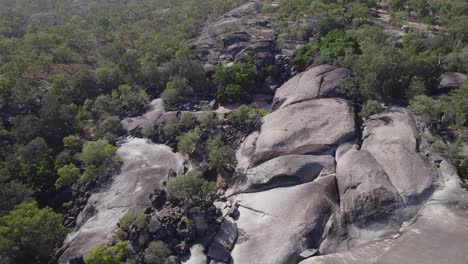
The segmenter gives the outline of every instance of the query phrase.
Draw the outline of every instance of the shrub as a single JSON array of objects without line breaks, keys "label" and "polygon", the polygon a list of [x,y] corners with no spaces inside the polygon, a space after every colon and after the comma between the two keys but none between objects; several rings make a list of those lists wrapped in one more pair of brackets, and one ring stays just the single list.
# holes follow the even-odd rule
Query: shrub
[{"label": "shrub", "polygon": [[176,76],[170,81],[166,83],[166,87],[161,96],[164,100],[165,101],[169,103],[176,103],[182,101],[190,96],[194,94],[194,91],[192,87],[191,87],[186,79],[179,76]]},{"label": "shrub", "polygon": [[196,121],[193,115],[189,112],[182,112],[179,118],[180,124],[184,129],[189,129],[195,126],[195,121]]},{"label": "shrub", "polygon": [[113,246],[102,245],[95,248],[85,257],[85,262],[88,264],[119,264],[124,261],[128,253],[127,242],[123,241],[117,243]]},{"label": "shrub", "polygon": [[184,201],[190,199],[194,202],[201,205],[206,206],[211,205],[215,198],[216,194],[216,184],[213,182],[209,182],[193,174],[188,174],[181,177],[178,177],[169,181],[167,185],[167,189],[170,199],[180,201]]},{"label": "shrub", "polygon": [[410,109],[421,114],[423,122],[429,125],[431,125],[439,122],[442,116],[442,112],[440,103],[433,99],[425,95],[419,95],[414,97],[414,99],[410,101]]},{"label": "shrub", "polygon": [[177,136],[181,128],[181,124],[179,119],[175,116],[171,116],[164,120],[164,121],[161,128],[162,132],[163,135],[167,137]]},{"label": "shrub", "polygon": [[163,242],[161,241],[152,241],[145,250],[144,253],[144,260],[146,264],[162,264],[166,263],[166,258],[170,256],[171,252],[170,248]]},{"label": "shrub", "polygon": [[157,134],[157,131],[153,123],[151,122],[146,122],[143,127],[141,131],[143,137],[147,138],[151,138]]},{"label": "shrub", "polygon": [[137,86],[124,85],[120,85],[117,90],[112,91],[112,97],[114,105],[119,115],[124,116],[135,116],[142,112],[149,102],[149,97],[145,91],[141,87]]},{"label": "shrub", "polygon": [[178,151],[184,154],[185,154],[189,155],[194,153],[200,141],[200,134],[201,132],[199,128],[196,128],[189,131],[188,132],[177,137],[178,145]]},{"label": "shrub", "polygon": [[64,237],[68,230],[62,224],[63,219],[61,215],[48,208],[39,209],[36,202],[26,202],[16,206],[15,209],[0,218],[0,259],[4,256],[13,260],[13,263],[46,263],[54,248],[60,240]]},{"label": "shrub", "polygon": [[107,141],[103,140],[98,140],[96,141],[89,141],[84,144],[83,149],[81,155],[81,160],[87,165],[94,165],[99,166],[109,161],[116,161],[116,148],[108,143]]},{"label": "shrub", "polygon": [[57,170],[58,178],[55,183],[55,186],[57,189],[63,187],[69,186],[73,184],[78,178],[80,175],[80,170],[75,165],[71,164],[62,167]]},{"label": "shrub", "polygon": [[291,61],[291,65],[295,67],[295,69],[299,71],[303,71],[307,66],[309,64],[309,60],[310,60],[318,53],[319,49],[318,43],[317,42],[314,42],[310,43],[300,47],[297,51],[296,55],[294,57]]},{"label": "shrub", "polygon": [[129,230],[131,226],[135,226],[140,229],[144,229],[147,223],[146,221],[146,217],[142,209],[140,208],[131,208],[119,221],[119,228],[125,231]]},{"label": "shrub", "polygon": [[78,149],[80,147],[80,143],[77,137],[73,135],[70,135],[63,138],[63,142],[64,148],[73,149]]},{"label": "shrub", "polygon": [[252,90],[256,85],[257,81],[261,75],[253,61],[251,61],[244,63],[236,63],[230,66],[222,65],[217,67],[213,76],[213,80],[219,86],[218,90],[216,94],[216,99],[222,102],[232,102],[241,99],[246,92]]},{"label": "shrub", "polygon": [[214,169],[229,168],[227,169],[234,167],[236,161],[235,156],[234,150],[223,142],[221,135],[216,135],[215,137],[208,141],[208,165],[210,169]]},{"label": "shrub", "polygon": [[460,167],[460,176],[465,179],[468,180],[468,157],[465,157]]},{"label": "shrub", "polygon": [[216,115],[214,113],[210,112],[204,112],[206,113],[202,113],[199,119],[200,126],[203,128],[207,129],[211,129],[215,127],[217,123]]},{"label": "shrub", "polygon": [[223,102],[233,102],[237,101],[245,96],[245,92],[241,87],[240,85],[234,84],[228,84],[227,86],[223,86],[219,88],[215,95],[215,97],[218,101]]},{"label": "shrub", "polygon": [[102,166],[98,167],[92,165],[88,167],[87,167],[83,174],[81,176],[79,180],[80,183],[89,183],[99,178],[99,176],[103,175],[105,172],[105,167]]},{"label": "shrub", "polygon": [[256,126],[261,123],[261,119],[262,117],[267,114],[266,110],[260,109],[256,109],[246,105],[242,105],[237,109],[228,114],[227,117],[228,122],[234,125],[251,128]]},{"label": "shrub", "polygon": [[362,108],[359,114],[360,117],[363,118],[367,118],[371,116],[372,115],[377,114],[383,111],[383,108],[380,103],[374,100],[368,100]]}]

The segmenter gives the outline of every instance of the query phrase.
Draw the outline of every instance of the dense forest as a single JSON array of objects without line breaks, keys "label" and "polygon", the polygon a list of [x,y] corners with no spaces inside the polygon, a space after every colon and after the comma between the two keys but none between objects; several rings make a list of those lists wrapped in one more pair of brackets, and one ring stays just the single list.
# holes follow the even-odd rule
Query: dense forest
[{"label": "dense forest", "polygon": [[[120,164],[116,149],[116,140],[125,134],[120,124],[122,119],[142,114],[151,100],[162,97],[171,105],[196,99],[243,103],[256,85],[276,71],[276,67],[257,67],[250,57],[228,68],[218,66],[212,75],[206,75],[202,65],[186,42],[198,34],[203,25],[246,1],[242,0],[78,0],[0,0],[0,263],[46,263],[71,228],[66,226],[62,215],[67,214],[72,202],[71,189],[91,190],[99,179],[115,172]],[[291,39],[308,42],[298,49],[291,61],[292,72],[301,72],[311,65],[328,63],[351,68],[354,75],[340,85],[340,95],[355,102],[363,118],[380,111],[381,103],[407,105],[422,116],[427,128],[448,134],[448,143],[434,142],[458,167],[462,175],[468,178],[468,159],[461,157],[459,129],[467,124],[468,116],[468,83],[444,95],[439,94],[439,78],[443,72],[468,72],[468,3],[463,0],[392,0],[379,3],[372,1],[310,0],[280,0],[278,9],[270,9],[271,1],[264,1],[266,15],[274,12],[279,44]],[[177,141],[179,152],[190,154],[196,151],[201,132],[190,119],[182,116],[155,132],[155,127],[146,127],[141,133],[150,139],[160,134]],[[233,149],[225,145],[220,136],[213,132],[206,140],[211,169],[223,170],[233,166]],[[391,24],[399,28],[409,21],[418,21],[422,27],[405,35],[401,41],[395,41],[384,34],[379,26],[372,22],[376,8],[385,8],[391,16]],[[228,117],[228,123],[251,129],[265,112],[242,106]],[[117,262],[121,260],[122,245],[118,243],[114,247],[98,250],[88,259],[89,263],[99,263],[99,254],[114,255]],[[209,190],[216,187],[192,177],[193,184]],[[207,116],[201,127],[211,128],[213,120]]]}]

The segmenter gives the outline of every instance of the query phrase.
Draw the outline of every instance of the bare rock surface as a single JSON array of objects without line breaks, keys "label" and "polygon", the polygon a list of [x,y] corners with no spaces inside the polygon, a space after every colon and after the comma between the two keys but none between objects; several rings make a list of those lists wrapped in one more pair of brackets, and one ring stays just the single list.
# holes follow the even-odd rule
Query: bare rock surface
[{"label": "bare rock surface", "polygon": [[248,169],[236,178],[234,182],[226,193],[226,195],[230,195],[243,192],[251,192],[264,190],[280,186],[284,186],[290,184],[299,184],[312,181],[320,175],[325,175],[335,173],[335,159],[330,155],[315,156],[311,155],[284,155],[265,162],[253,168]]},{"label": "bare rock surface", "polygon": [[321,177],[313,182],[290,187],[284,187],[256,193],[241,194],[233,197],[234,201],[238,203],[240,215],[236,223],[239,231],[239,236],[232,252],[233,263],[294,263],[298,261],[300,253],[308,248],[317,247],[321,239],[321,233],[325,224],[337,205],[337,198],[335,177],[332,175]]},{"label": "bare rock surface", "polygon": [[398,107],[391,107],[382,113],[373,117],[365,123],[363,148],[373,155],[402,197],[405,204],[409,205],[419,203],[430,195],[434,189],[433,183],[437,177],[437,172],[427,158],[418,152],[419,136],[412,115],[408,110]]},{"label": "bare rock surface", "polygon": [[264,117],[263,123],[261,127],[260,133],[255,143],[255,148],[253,155],[252,163],[257,164],[262,161],[288,154],[315,154],[320,153],[335,147],[342,143],[355,138],[355,125],[353,108],[348,101],[340,99],[317,99],[298,103],[279,109]]},{"label": "bare rock surface", "polygon": [[148,122],[151,123],[155,123],[164,113],[165,112],[164,103],[162,99],[154,99],[150,104],[149,109],[146,113],[141,116],[130,118],[125,118],[121,123],[123,128],[128,132],[139,128],[143,128]]},{"label": "bare rock surface", "polygon": [[[68,259],[81,255],[85,255],[96,246],[109,243],[112,239],[113,233],[119,220],[129,209],[137,207],[145,208],[151,206],[151,202],[149,196],[155,189],[159,188],[168,175],[171,170],[177,173],[181,170],[183,163],[183,158],[178,154],[173,153],[171,149],[164,145],[157,145],[149,142],[143,139],[133,138],[126,138],[117,151],[123,164],[120,173],[114,176],[103,186],[98,189],[91,195],[85,208],[78,218],[76,230],[68,235],[64,243],[65,251],[60,258],[60,263],[68,263]],[[93,212],[91,216],[86,216],[85,212],[89,212]]]},{"label": "bare rock surface", "polygon": [[276,90],[275,96],[273,102],[273,109],[276,109],[280,107],[285,107],[292,104],[309,100],[328,97],[336,97],[336,89],[342,80],[350,75],[350,70],[345,68],[339,68],[335,66],[327,65],[321,65],[319,66],[313,67],[304,72],[297,74]]},{"label": "bare rock surface", "polygon": [[447,72],[443,74],[442,75],[440,79],[440,88],[443,89],[448,89],[457,88],[461,86],[465,81],[467,77],[465,74],[456,72]]},{"label": "bare rock surface", "polygon": [[337,164],[337,171],[336,175],[340,197],[341,212],[346,223],[355,224],[365,228],[370,223],[374,221],[380,221],[391,216],[397,209],[405,207],[399,193],[393,185],[388,176],[379,164],[370,153],[365,150],[356,150],[354,149],[349,151],[341,158]]}]

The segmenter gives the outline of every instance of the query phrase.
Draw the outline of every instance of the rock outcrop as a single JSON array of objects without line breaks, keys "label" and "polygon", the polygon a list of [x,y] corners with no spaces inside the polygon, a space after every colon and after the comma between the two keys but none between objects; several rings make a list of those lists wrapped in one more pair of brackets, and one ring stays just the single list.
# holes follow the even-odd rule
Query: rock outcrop
[{"label": "rock outcrop", "polygon": [[85,208],[78,217],[76,230],[69,234],[64,243],[65,250],[60,259],[59,263],[68,263],[68,260],[74,257],[86,254],[96,246],[109,243],[113,238],[114,231],[120,218],[129,210],[136,207],[144,208],[151,206],[150,195],[154,190],[159,188],[169,175],[170,171],[179,172],[183,164],[183,159],[180,155],[173,153],[169,147],[150,143],[143,139],[129,138],[123,141],[117,151],[123,163],[120,173],[114,176],[103,186],[98,189],[91,195]]},{"label": "rock outcrop", "polygon": [[345,78],[350,76],[350,71],[345,68],[340,68],[329,65],[322,65],[320,66],[314,67],[304,72],[298,74],[289,80],[279,88],[276,90],[272,108],[276,109],[301,102],[320,98],[333,97],[337,97],[336,88]]},{"label": "rock outcrop", "polygon": [[240,216],[236,223],[239,230],[239,236],[232,252],[233,263],[294,263],[298,261],[300,253],[306,249],[317,247],[320,242],[323,228],[337,205],[338,199],[336,190],[335,175],[321,177],[315,181],[291,187],[283,187],[261,192],[236,195],[234,199],[239,205]]},{"label": "rock outcrop", "polygon": [[369,120],[365,124],[363,148],[371,153],[386,173],[395,187],[402,197],[405,204],[410,205],[419,203],[430,195],[433,189],[433,182],[437,178],[437,173],[433,166],[428,159],[418,152],[418,147],[420,139],[413,117],[406,108],[392,107],[380,114],[374,116]]}]

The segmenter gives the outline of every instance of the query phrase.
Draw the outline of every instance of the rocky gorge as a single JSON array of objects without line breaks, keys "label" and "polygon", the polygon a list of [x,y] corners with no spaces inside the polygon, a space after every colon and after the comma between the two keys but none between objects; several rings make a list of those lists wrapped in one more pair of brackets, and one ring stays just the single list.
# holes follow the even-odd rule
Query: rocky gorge
[{"label": "rocky gorge", "polygon": [[[168,258],[165,263],[216,264],[224,263],[243,264],[298,264],[435,263],[465,264],[467,257],[466,244],[468,240],[468,192],[464,189],[454,166],[428,149],[416,116],[409,108],[388,104],[381,113],[372,115],[365,120],[358,117],[354,102],[339,96],[339,85],[353,73],[346,68],[326,64],[311,67],[290,77],[286,73],[274,80],[268,80],[262,92],[274,92],[269,113],[262,119],[259,127],[243,139],[236,152],[237,165],[219,199],[206,211],[191,205],[172,207],[163,197],[161,202],[155,202],[155,197],[164,192],[166,183],[170,178],[181,176],[199,165],[164,145],[154,144],[147,139],[132,137],[121,139],[118,150],[122,163],[121,171],[109,178],[106,184],[94,190],[85,207],[78,217],[75,231],[69,234],[63,245],[59,263],[80,263],[80,258],[97,245],[110,243],[115,240],[114,231],[120,218],[133,208],[142,208],[150,223],[131,244],[133,251],[138,252],[138,243],[145,244],[144,235],[169,241],[172,235],[175,241],[167,242],[179,250],[179,255]],[[189,43],[199,47],[199,56],[208,72],[220,61],[234,62],[251,52],[257,65],[274,64],[285,67],[293,52],[276,47],[274,30],[270,26],[269,18],[262,14],[260,1],[253,1],[228,13],[202,30],[201,35]],[[122,126],[129,132],[142,128],[148,122],[157,124],[178,113],[174,111],[166,111],[163,100],[155,99],[145,115],[122,120]],[[180,226],[184,217],[196,219],[198,235],[184,234],[186,228]],[[220,107],[209,111],[222,120],[227,112]],[[197,118],[204,111],[189,112]]]}]

